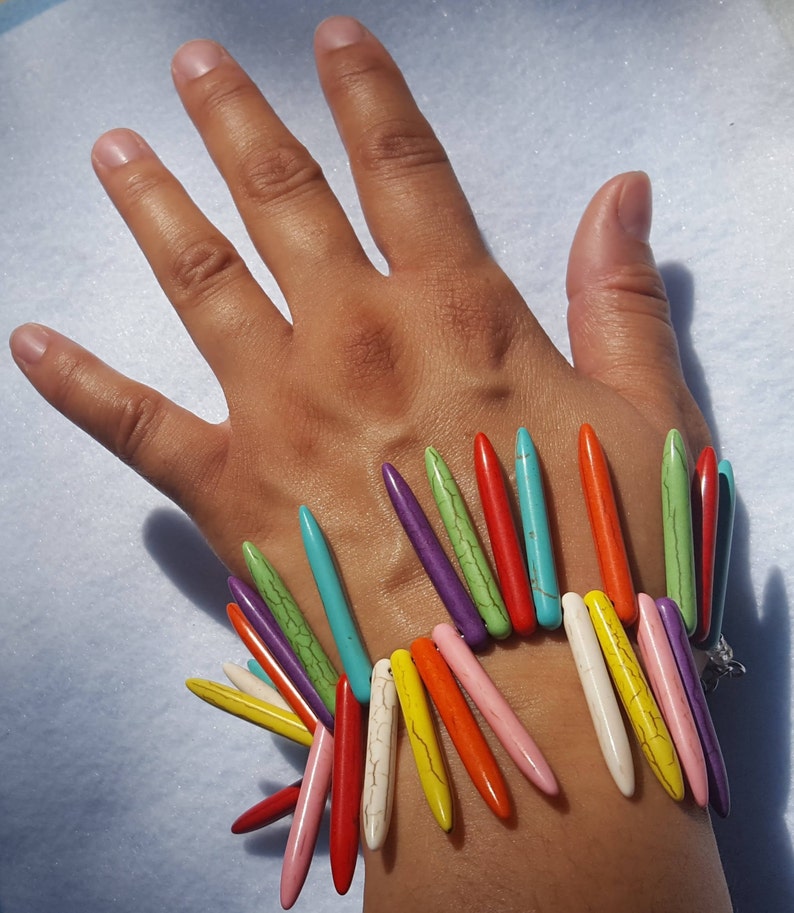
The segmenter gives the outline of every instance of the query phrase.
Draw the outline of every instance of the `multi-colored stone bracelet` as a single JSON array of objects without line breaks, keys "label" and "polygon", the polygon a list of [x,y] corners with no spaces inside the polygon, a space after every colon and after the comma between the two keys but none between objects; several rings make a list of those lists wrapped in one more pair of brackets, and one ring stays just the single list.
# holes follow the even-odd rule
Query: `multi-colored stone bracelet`
[{"label": "multi-colored stone bracelet", "polygon": [[451,470],[433,447],[424,454],[429,485],[461,572],[459,576],[411,488],[391,463],[383,466],[384,483],[398,518],[452,620],[373,664],[364,646],[323,531],[308,507],[300,507],[299,520],[305,550],[344,672],[339,675],[275,568],[250,541],[242,549],[256,589],[230,577],[229,619],[252,655],[248,670],[227,663],[223,669],[234,686],[193,678],[186,685],[206,702],[310,748],[303,778],[253,806],[234,820],[232,832],[246,833],[293,814],[281,875],[281,905],[288,910],[297,900],[308,871],[329,793],[331,797],[330,860],[335,889],[343,895],[352,883],[362,835],[369,850],[379,850],[387,838],[394,799],[396,746],[400,712],[405,722],[419,780],[432,815],[444,832],[454,829],[453,788],[436,728],[434,707],[479,794],[499,819],[510,817],[511,803],[504,777],[469,704],[474,704],[523,776],[544,795],[557,795],[560,787],[541,750],[475,656],[494,640],[564,627],[607,768],[623,796],[634,794],[635,771],[621,704],[652,771],[673,800],[683,800],[688,786],[695,803],[726,816],[730,807],[728,778],[691,648],[708,652],[704,677],[711,685],[723,674],[743,672],[721,635],[735,498],[731,467],[706,448],[690,484],[681,434],[671,430],[663,453],[661,482],[667,593],[657,600],[634,590],[606,455],[591,425],[581,426],[578,464],[604,590],[560,596],[539,458],[528,431],[520,428],[516,440],[515,471],[523,541],[514,522],[503,471],[491,442],[480,433],[474,443],[475,472],[495,568],[495,575]]}]

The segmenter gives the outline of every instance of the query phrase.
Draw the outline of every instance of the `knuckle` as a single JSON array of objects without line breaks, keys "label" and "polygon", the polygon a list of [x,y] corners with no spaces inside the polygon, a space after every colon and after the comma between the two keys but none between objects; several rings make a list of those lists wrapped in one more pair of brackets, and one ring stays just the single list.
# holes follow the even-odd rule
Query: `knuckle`
[{"label": "knuckle", "polygon": [[[323,353],[315,363],[308,391],[331,409],[336,419],[348,423],[353,415],[357,424],[363,415],[369,423],[375,415],[391,419],[405,411],[419,383],[420,361],[402,333],[396,312],[389,312],[374,305],[358,304],[344,320],[335,321],[323,345]],[[299,348],[303,347],[302,330],[299,326],[294,334]],[[345,418],[340,410],[342,402],[349,411]],[[314,345],[313,341],[307,336],[306,345]],[[321,387],[316,383],[321,378]]]},{"label": "knuckle", "polygon": [[140,468],[145,449],[156,433],[166,413],[164,397],[149,388],[132,386],[96,400],[89,408],[86,404],[86,399],[96,387],[95,368],[96,359],[91,355],[64,354],[60,356],[58,364],[58,387],[52,398],[53,405],[83,428],[123,461],[136,469]]},{"label": "knuckle", "polygon": [[120,396],[116,411],[117,419],[110,444],[113,451],[122,461],[135,468],[141,465],[144,453],[157,433],[165,414],[162,397],[149,389],[130,391]]},{"label": "knuckle", "polygon": [[230,112],[244,111],[247,106],[258,101],[259,97],[259,92],[250,82],[244,79],[237,81],[222,75],[216,75],[215,78],[206,80],[203,86],[203,93],[200,103],[202,117],[224,123],[228,120]]},{"label": "knuckle", "polygon": [[360,54],[352,59],[346,59],[340,63],[334,74],[334,78],[329,82],[328,91],[337,98],[347,96],[355,98],[369,94],[373,80],[381,78],[385,70],[382,58],[368,54]]},{"label": "knuckle", "polygon": [[503,363],[518,334],[517,325],[519,310],[515,305],[516,291],[508,281],[501,276],[485,275],[462,277],[457,271],[437,268],[427,276],[426,296],[434,302],[438,323],[443,333],[456,339],[459,349],[467,360],[496,367]]},{"label": "knuckle", "polygon": [[366,387],[385,379],[392,384],[401,359],[396,337],[383,320],[371,315],[359,314],[348,322],[341,331],[337,349],[337,357],[346,375],[358,385]]},{"label": "knuckle", "polygon": [[59,356],[57,362],[57,383],[51,399],[56,408],[67,416],[77,416],[80,411],[79,404],[84,397],[84,391],[87,384],[87,360],[85,356],[80,357],[73,353],[62,352]]},{"label": "knuckle", "polygon": [[662,308],[666,314],[667,306],[667,295],[663,280],[655,266],[651,264],[638,262],[621,266],[619,269],[603,277],[600,284],[604,288],[616,293],[629,293],[643,296],[648,299],[648,306]]},{"label": "knuckle", "polygon": [[448,163],[447,155],[443,147],[428,126],[400,119],[383,120],[372,125],[363,132],[356,146],[355,155],[358,164],[366,170],[398,175],[406,170],[430,168]]},{"label": "knuckle", "polygon": [[239,167],[239,184],[245,197],[254,204],[270,206],[285,200],[293,201],[297,196],[320,187],[324,181],[322,169],[299,143],[278,145],[268,149],[255,148],[242,158]]},{"label": "knuckle", "polygon": [[151,200],[161,189],[163,185],[162,175],[143,171],[131,173],[127,178],[124,188],[124,204],[129,209],[146,207]]},{"label": "knuckle", "polygon": [[235,279],[244,268],[241,258],[231,244],[224,238],[200,238],[185,245],[172,260],[169,270],[168,283],[175,299],[175,305],[200,302],[220,287]]}]

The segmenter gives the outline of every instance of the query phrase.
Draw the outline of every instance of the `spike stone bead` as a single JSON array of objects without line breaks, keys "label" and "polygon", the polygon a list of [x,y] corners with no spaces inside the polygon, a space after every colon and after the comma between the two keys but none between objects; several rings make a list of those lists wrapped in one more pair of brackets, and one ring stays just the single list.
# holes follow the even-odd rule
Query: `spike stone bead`
[{"label": "spike stone bead", "polygon": [[718,465],[718,512],[715,559],[714,582],[712,600],[712,614],[708,635],[698,646],[703,650],[713,650],[717,645],[720,638],[724,613],[735,515],[736,494],[734,477],[731,463],[727,460],[721,460]]},{"label": "spike stone bead", "polygon": [[730,791],[726,767],[706,699],[688,640],[686,631],[680,611],[674,601],[668,598],[660,598],[655,601],[666,631],[687,695],[700,738],[707,769],[710,805],[722,818],[727,817],[730,811]]},{"label": "spike stone bead", "polygon": [[470,649],[449,624],[443,623],[433,628],[432,637],[442,655],[497,737],[524,776],[543,793],[555,797],[559,792],[559,786],[549,765],[536,743]]},{"label": "spike stone bead", "polygon": [[272,680],[259,663],[254,659],[249,659],[246,664],[247,668],[262,681],[271,687],[275,689],[275,686]]},{"label": "spike stone bead", "polygon": [[691,498],[697,601],[697,621],[693,641],[698,644],[704,641],[710,630],[712,613],[718,520],[719,490],[718,465],[714,449],[708,445],[701,453],[698,459],[692,484]]},{"label": "spike stone bead", "polygon": [[362,789],[364,756],[363,707],[356,699],[346,675],[342,674],[337,684],[335,702],[337,710],[334,738],[334,758],[331,794],[330,845],[329,851],[332,874],[335,887],[339,894],[345,894],[349,890],[355,870],[359,846],[360,812]]},{"label": "spike stone bead", "polygon": [[313,684],[268,607],[257,593],[243,581],[231,576],[227,582],[233,599],[261,640],[272,654],[279,665],[317,717],[332,732],[335,721],[320,698]]},{"label": "spike stone bead", "polygon": [[308,507],[302,505],[298,511],[303,544],[341,661],[357,700],[365,705],[369,699],[372,666],[351,611],[345,591],[327,542],[319,525]]},{"label": "spike stone bead", "polygon": [[688,635],[692,635],[695,631],[697,620],[697,601],[695,577],[694,550],[689,478],[686,452],[681,434],[675,429],[671,429],[667,436],[662,457],[661,492],[666,584],[667,596],[677,604],[682,614]]},{"label": "spike stone bead", "polygon": [[308,624],[289,590],[276,570],[263,554],[250,542],[244,542],[243,553],[246,564],[257,589],[270,610],[312,682],[321,699],[330,713],[335,714],[335,688],[339,677],[330,660]]},{"label": "spike stone bead", "polygon": [[474,453],[476,479],[502,594],[515,632],[522,636],[530,636],[536,630],[537,620],[527,571],[517,534],[501,466],[492,444],[484,433],[478,433],[475,438]]},{"label": "spike stone bead", "polygon": [[408,650],[398,649],[391,654],[391,668],[416,767],[424,795],[439,826],[446,832],[451,832],[453,825],[453,810],[452,793],[444,760],[422,680]]},{"label": "spike stone bead", "polygon": [[366,743],[364,782],[362,793],[362,820],[365,840],[370,851],[382,848],[388,834],[391,817],[394,794],[397,740],[397,706],[398,700],[389,660],[384,658],[376,662],[373,668]]},{"label": "spike stone bead", "polygon": [[561,604],[540,464],[534,442],[526,429],[522,427],[517,433],[515,467],[517,486],[529,577],[538,623],[541,627],[552,630],[558,628],[562,621]]},{"label": "spike stone bead", "polygon": [[296,714],[268,704],[221,683],[195,678],[191,678],[186,681],[187,688],[206,702],[224,711],[305,746],[312,745],[312,735],[304,724]]},{"label": "spike stone bead", "polygon": [[674,800],[681,801],[685,793],[683,776],[671,737],[632,647],[620,621],[608,597],[602,591],[591,591],[583,597],[588,610],[612,678],[647,761],[662,786]]},{"label": "spike stone bead", "polygon": [[640,653],[654,693],[676,747],[681,765],[696,803],[704,809],[708,804],[708,785],[706,765],[698,732],[668,637],[655,602],[649,595],[642,593],[638,595],[639,613],[637,636]]},{"label": "spike stone bead", "polygon": [[421,677],[437,709],[464,766],[476,788],[497,817],[507,819],[511,812],[511,802],[508,790],[497,762],[464,696],[449,667],[431,639],[423,637],[414,640],[411,645],[411,654]]},{"label": "spike stone bead", "polygon": [[631,749],[622,716],[601,649],[586,606],[581,596],[570,591],[562,597],[563,623],[602,754],[612,778],[624,796],[632,797],[635,787],[635,773]]},{"label": "spike stone bead", "polygon": [[626,625],[632,625],[636,620],[638,611],[636,597],[606,456],[594,429],[588,424],[583,424],[580,429],[578,444],[578,455],[581,481],[594,544],[604,589],[609,597],[621,621]]},{"label": "spike stone bead", "polygon": [[227,614],[237,634],[251,653],[260,663],[274,682],[279,691],[308,729],[313,735],[318,724],[317,716],[300,691],[286,674],[268,647],[261,640],[256,630],[236,603],[228,603]]},{"label": "spike stone bead", "polygon": [[293,813],[297,804],[302,780],[298,780],[292,784],[277,791],[242,813],[231,825],[231,832],[235,834],[245,834],[265,827]]},{"label": "spike stone bead", "polygon": [[333,762],[333,736],[324,726],[318,726],[309,754],[283,859],[280,887],[280,899],[283,909],[290,909],[296,901],[304,884],[311,863],[331,781]]},{"label": "spike stone bead", "polygon": [[476,606],[489,634],[496,639],[504,639],[512,633],[512,625],[498,586],[481,545],[474,525],[459,488],[447,465],[435,448],[430,447],[425,450],[425,463],[430,486],[440,514],[459,564]]},{"label": "spike stone bead", "polygon": [[461,582],[436,536],[413,491],[394,466],[385,462],[381,468],[386,489],[398,518],[427,574],[459,631],[471,648],[476,651],[484,649],[489,643],[488,633],[468,592]]},{"label": "spike stone bead", "polygon": [[276,688],[266,682],[247,668],[243,668],[233,663],[223,663],[222,668],[224,673],[235,688],[244,693],[270,704],[291,712],[291,708],[289,704],[281,695]]}]

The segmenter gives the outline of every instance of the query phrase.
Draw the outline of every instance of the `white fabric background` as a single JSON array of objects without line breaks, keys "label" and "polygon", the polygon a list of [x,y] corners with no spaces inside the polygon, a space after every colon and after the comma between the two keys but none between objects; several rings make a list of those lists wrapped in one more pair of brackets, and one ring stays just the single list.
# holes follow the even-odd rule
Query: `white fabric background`
[{"label": "white fabric background", "polygon": [[[170,84],[169,59],[176,47],[193,36],[218,38],[248,68],[297,135],[314,151],[363,233],[347,166],[316,83],[310,49],[313,26],[334,11],[358,15],[388,44],[449,151],[490,245],[558,345],[566,352],[563,278],[569,241],[588,197],[613,173],[642,167],[655,185],[654,247],[668,285],[688,378],[714,431],[720,453],[733,461],[740,497],[726,632],[750,671],[745,680],[721,686],[712,703],[732,779],[734,812],[716,827],[737,910],[775,912],[794,908],[791,712],[791,591],[794,586],[792,464],[794,377],[791,246],[794,161],[792,10],[785,0],[669,0],[446,2],[350,0],[346,3],[228,0],[9,2],[0,7],[0,312],[4,334],[23,321],[39,320],[72,335],[107,360],[211,419],[223,417],[222,399],[89,167],[89,146],[107,128],[124,124],[142,132],[219,225],[250,253],[229,201]],[[39,400],[6,353],[1,355],[0,465],[3,601],[0,646],[0,912],[274,910],[286,823],[247,838],[228,834],[230,820],[264,793],[295,778],[304,754],[197,701],[182,685],[188,674],[220,678],[220,661],[246,658],[224,619],[225,573],[175,508]],[[360,907],[360,876],[351,897],[335,897],[328,870],[326,833],[298,910],[349,911]]]}]

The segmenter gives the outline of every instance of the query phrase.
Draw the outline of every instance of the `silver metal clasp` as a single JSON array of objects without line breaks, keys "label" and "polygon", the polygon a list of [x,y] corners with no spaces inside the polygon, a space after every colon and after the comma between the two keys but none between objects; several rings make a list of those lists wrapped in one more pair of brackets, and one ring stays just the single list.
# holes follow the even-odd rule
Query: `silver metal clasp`
[{"label": "silver metal clasp", "polygon": [[711,693],[716,689],[721,679],[727,675],[733,678],[742,677],[746,672],[746,667],[740,662],[734,658],[733,650],[721,634],[718,644],[707,653],[708,660],[700,676],[701,682],[705,693]]}]

